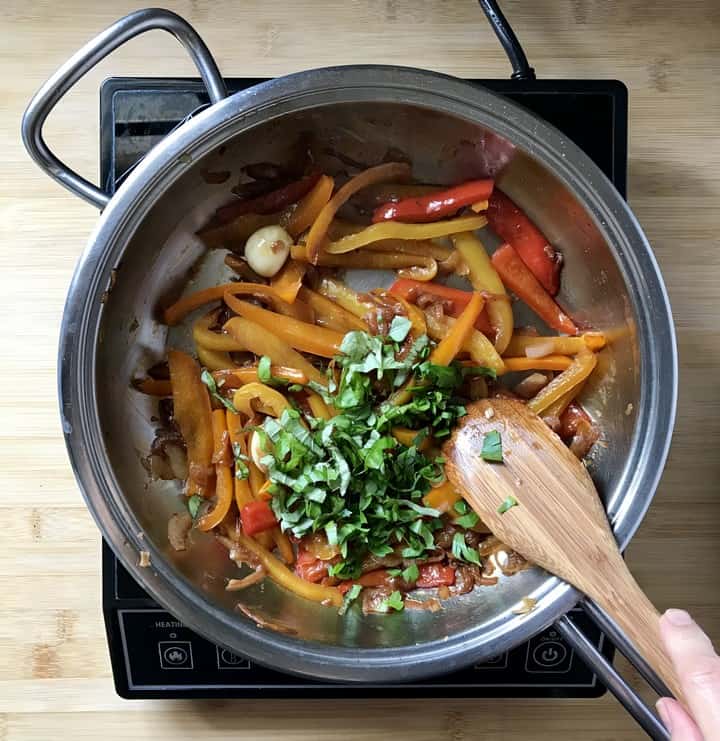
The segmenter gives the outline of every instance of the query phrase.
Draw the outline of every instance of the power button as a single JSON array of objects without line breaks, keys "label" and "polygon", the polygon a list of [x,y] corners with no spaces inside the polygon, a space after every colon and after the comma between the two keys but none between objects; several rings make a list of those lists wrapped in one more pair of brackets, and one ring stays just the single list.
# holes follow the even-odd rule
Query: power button
[{"label": "power button", "polygon": [[552,630],[531,640],[528,646],[526,660],[526,670],[531,673],[564,673],[570,670],[573,652],[562,640],[556,631]]}]

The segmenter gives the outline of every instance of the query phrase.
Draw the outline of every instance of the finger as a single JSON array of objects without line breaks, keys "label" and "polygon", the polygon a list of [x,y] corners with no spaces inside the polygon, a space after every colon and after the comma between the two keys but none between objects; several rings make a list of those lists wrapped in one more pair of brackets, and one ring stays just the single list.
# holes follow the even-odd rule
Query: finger
[{"label": "finger", "polygon": [[698,727],[683,708],[676,700],[669,698],[663,698],[657,702],[656,706],[661,719],[671,735],[671,741],[704,741],[703,737]]},{"label": "finger", "polygon": [[720,741],[720,659],[715,652],[709,639],[692,619],[688,613],[682,610],[668,610],[662,617],[660,623],[661,635],[667,651],[673,663],[688,704],[688,708],[698,726],[708,741]]}]

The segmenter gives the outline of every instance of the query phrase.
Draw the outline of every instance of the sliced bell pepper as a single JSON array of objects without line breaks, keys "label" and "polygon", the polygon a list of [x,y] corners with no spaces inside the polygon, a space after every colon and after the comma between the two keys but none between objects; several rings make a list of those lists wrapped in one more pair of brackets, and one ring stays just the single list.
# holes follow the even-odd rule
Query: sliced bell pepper
[{"label": "sliced bell pepper", "polygon": [[261,196],[250,199],[235,200],[217,209],[213,222],[220,224],[226,224],[239,216],[252,213],[257,214],[270,214],[280,211],[289,205],[298,201],[311,191],[321,177],[321,173],[317,171],[307,176]]},{"label": "sliced bell pepper", "polygon": [[[470,232],[465,232],[452,236],[453,243],[468,267],[470,281],[475,291],[486,291],[499,296],[506,295],[506,290],[486,251],[482,242]],[[509,301],[501,300],[493,300],[488,302],[487,309],[488,318],[495,331],[495,347],[498,353],[502,354],[510,342],[514,328],[514,320],[512,307]]]},{"label": "sliced bell pepper", "polygon": [[299,321],[293,318],[280,315],[257,306],[237,299],[230,294],[226,294],[225,301],[229,307],[239,315],[258,324],[295,349],[323,357],[331,358],[340,353],[340,349],[343,339],[343,334],[334,330]]},{"label": "sliced bell pepper", "polygon": [[[440,283],[432,282],[422,282],[404,278],[400,278],[393,283],[388,290],[392,295],[402,298],[411,303],[415,303],[420,295],[432,297],[445,302],[444,309],[448,315],[457,318],[468,304],[472,296],[472,292],[453,288]],[[476,321],[475,327],[485,334],[491,334],[493,330],[490,324],[486,307]]]},{"label": "sliced bell pepper", "polygon": [[576,337],[554,336],[539,336],[515,334],[505,351],[508,356],[524,356],[530,353],[528,357],[541,357],[552,354],[567,355],[575,355],[585,350],[597,351],[605,347],[607,341],[605,336],[599,332],[588,332]]},{"label": "sliced bell pepper", "polygon": [[293,304],[286,303],[272,287],[262,284],[238,282],[231,282],[198,291],[182,298],[164,310],[163,315],[163,322],[170,326],[177,325],[186,316],[193,311],[206,304],[223,299],[225,294],[238,295],[251,295],[271,302],[276,310],[280,313],[302,319],[302,310]]},{"label": "sliced bell pepper", "polygon": [[311,364],[298,352],[285,342],[255,322],[241,317],[235,317],[227,321],[223,328],[227,333],[242,344],[249,351],[260,357],[266,355],[270,357],[272,363],[278,365],[296,369],[307,378],[327,386],[327,379],[325,375]]},{"label": "sliced bell pepper", "polygon": [[397,253],[403,253],[431,257],[439,263],[448,260],[454,254],[454,250],[447,246],[436,243],[430,240],[415,240],[393,239],[385,239],[365,245],[364,250],[374,252]]},{"label": "sliced bell pepper", "polygon": [[229,435],[227,427],[225,408],[212,411],[212,429],[214,444],[214,454],[216,479],[215,494],[216,499],[214,507],[199,520],[197,527],[202,531],[206,532],[219,525],[228,514],[234,496],[233,479],[230,463]]},{"label": "sliced bell pepper", "polygon": [[330,199],[334,188],[334,182],[333,178],[323,174],[312,188],[288,214],[283,216],[281,220],[289,234],[295,239],[311,226]]},{"label": "sliced bell pepper", "polygon": [[[359,250],[350,254],[329,254],[325,252],[319,252],[313,264],[323,267],[338,267],[348,269],[386,270],[398,270],[399,274],[404,274],[419,280],[432,280],[437,273],[437,262],[431,257],[425,255],[401,253],[379,252],[368,250]],[[292,259],[297,260],[311,262],[308,249],[303,245],[292,245],[291,250]]]},{"label": "sliced bell pepper", "polygon": [[451,586],[455,584],[456,576],[456,572],[454,567],[437,563],[426,563],[418,566],[419,575],[416,583],[416,587],[425,589],[443,586]]},{"label": "sliced bell pepper", "polygon": [[315,391],[308,391],[307,399],[308,405],[314,417],[326,420],[330,420],[333,415],[331,412],[330,408],[320,396]]},{"label": "sliced bell pepper", "polygon": [[196,345],[196,352],[198,359],[202,366],[211,371],[216,371],[234,368],[235,364],[230,356],[229,352],[225,352],[208,349],[201,345]]},{"label": "sliced bell pepper", "polygon": [[488,223],[484,215],[463,216],[450,220],[421,224],[413,224],[397,222],[384,222],[373,224],[360,231],[330,242],[324,245],[324,251],[330,254],[342,254],[356,250],[374,242],[390,239],[413,240],[428,240],[448,236],[455,233],[475,230],[483,227]]},{"label": "sliced bell pepper", "polygon": [[218,225],[212,223],[197,232],[197,235],[208,248],[215,248],[224,247],[240,251],[246,241],[254,232],[263,227],[280,223],[282,216],[282,212],[267,214],[261,214],[251,213],[243,214],[227,224]]},{"label": "sliced bell pepper", "polygon": [[372,221],[376,223],[389,220],[404,222],[431,222],[455,214],[461,207],[469,206],[477,202],[488,200],[493,190],[494,181],[490,179],[469,181],[459,185],[432,193],[408,198],[395,202],[386,203],[380,206],[374,211]]},{"label": "sliced bell pepper", "polygon": [[[226,411],[226,422],[230,439],[231,446],[239,451],[241,455],[248,459],[247,439],[246,434],[243,429],[243,423],[240,415],[235,414],[229,410]],[[235,499],[238,511],[241,511],[244,506],[254,500],[248,478],[239,478],[234,475],[234,491]]]},{"label": "sliced bell pepper", "polygon": [[282,269],[271,281],[271,286],[280,297],[289,304],[293,304],[295,302],[308,266],[306,264],[290,259]]},{"label": "sliced bell pepper", "polygon": [[433,488],[424,496],[423,501],[424,505],[435,509],[443,513],[447,513],[462,496],[453,486],[448,480]]},{"label": "sliced bell pepper", "polygon": [[279,585],[306,599],[328,605],[340,607],[343,601],[342,593],[337,588],[306,582],[291,571],[266,549],[251,538],[239,532],[236,536],[240,545],[255,555],[267,572],[271,579]]},{"label": "sliced bell pepper", "polygon": [[[363,298],[356,292],[343,282],[333,278],[323,278],[318,286],[318,290],[320,294],[340,305],[343,308],[357,317],[362,318],[370,311],[374,310],[374,303],[368,299]],[[418,281],[413,281],[413,284],[425,285]]]},{"label": "sliced bell pepper", "polygon": [[585,380],[579,384],[571,388],[545,409],[542,416],[561,418],[563,413],[571,402],[581,394],[585,384]]},{"label": "sliced bell pepper", "polygon": [[[257,365],[249,365],[232,369],[222,370],[214,372],[213,375],[216,381],[222,381],[225,388],[237,388],[245,384],[259,381],[257,373],[258,369]],[[295,369],[277,365],[271,365],[270,373],[272,377],[281,379],[293,384],[307,385],[309,379],[302,373]]]},{"label": "sliced bell pepper", "polygon": [[334,301],[304,286],[300,288],[299,297],[314,310],[316,324],[344,333],[351,331],[368,331],[367,323]]},{"label": "sliced bell pepper", "polygon": [[[391,435],[399,442],[406,447],[410,447],[415,444],[416,438],[422,433],[417,430],[413,430],[402,427],[393,427],[391,430]],[[422,452],[428,449],[431,443],[431,439],[425,435],[417,449]]]},{"label": "sliced bell pepper", "polygon": [[542,415],[552,403],[556,401],[569,391],[576,387],[586,379],[594,369],[597,363],[597,357],[594,353],[587,351],[577,355],[563,372],[557,376],[534,397],[528,402],[527,407],[538,415]]},{"label": "sliced bell pepper", "polygon": [[455,320],[450,329],[431,353],[429,358],[430,362],[439,365],[449,365],[460,351],[472,331],[476,320],[483,308],[484,300],[480,293],[474,292],[468,304],[459,317]]},{"label": "sliced bell pepper", "polygon": [[514,248],[509,244],[504,244],[493,255],[491,259],[493,265],[498,272],[504,284],[532,309],[547,325],[560,332],[567,334],[574,335],[578,333],[577,327],[558,305],[520,258]]},{"label": "sliced bell pepper", "polygon": [[246,535],[252,536],[257,533],[265,531],[277,526],[278,522],[267,501],[258,500],[247,504],[240,510],[240,515],[243,531]]},{"label": "sliced bell pepper", "polygon": [[538,358],[529,358],[524,356],[518,357],[503,357],[506,372],[517,372],[534,370],[557,371],[563,371],[570,367],[573,361],[570,357],[563,355],[550,355]]},{"label": "sliced bell pepper", "polygon": [[173,393],[174,416],[187,447],[189,470],[186,492],[188,496],[198,493],[204,496],[212,483],[213,475],[212,463],[213,445],[211,406],[207,388],[201,380],[201,370],[195,360],[185,353],[171,349],[167,354]]},{"label": "sliced bell pepper", "polygon": [[427,195],[436,192],[441,189],[439,185],[399,183],[379,183],[367,187],[353,198],[353,202],[362,208],[368,210],[372,210],[379,205]]},{"label": "sliced bell pepper", "polygon": [[491,228],[506,242],[512,245],[521,259],[549,294],[553,296],[557,294],[559,287],[562,257],[548,242],[544,235],[526,215],[508,196],[496,189],[490,198],[487,213],[488,222]]},{"label": "sliced bell pepper", "polygon": [[404,163],[386,163],[368,169],[353,177],[339,189],[322,209],[313,223],[305,241],[310,262],[315,265],[329,226],[338,210],[347,200],[364,187],[376,183],[396,178],[404,178],[410,176],[410,166]]},{"label": "sliced bell pepper", "polygon": [[244,414],[249,418],[258,412],[278,418],[282,415],[282,412],[290,407],[289,403],[282,393],[260,382],[246,384],[236,391],[233,397],[233,404],[238,411]]},{"label": "sliced bell pepper", "polygon": [[146,395],[162,397],[167,397],[172,395],[172,385],[169,380],[149,378],[135,379],[132,384],[135,389]]},{"label": "sliced bell pepper", "polygon": [[206,349],[222,353],[241,351],[244,349],[238,342],[228,335],[212,331],[208,328],[217,321],[218,312],[214,310],[200,318],[193,324],[192,335],[196,346],[200,346]]}]

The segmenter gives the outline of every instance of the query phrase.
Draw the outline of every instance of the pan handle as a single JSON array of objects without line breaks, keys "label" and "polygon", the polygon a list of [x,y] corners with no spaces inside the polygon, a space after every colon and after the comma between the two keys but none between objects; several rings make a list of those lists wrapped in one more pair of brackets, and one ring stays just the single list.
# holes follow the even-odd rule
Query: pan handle
[{"label": "pan handle", "polygon": [[[603,683],[638,723],[651,739],[658,741],[670,741],[670,735],[655,714],[620,675],[613,666],[566,614],[553,625],[563,638],[595,673]],[[653,689],[663,696],[671,696],[662,682],[646,664],[629,643],[613,620],[589,599],[585,599],[582,605],[588,615],[606,634],[648,682]]]},{"label": "pan handle", "polygon": [[48,115],[71,87],[91,69],[112,52],[127,41],[144,32],[157,29],[165,30],[175,36],[189,54],[203,79],[212,103],[218,102],[227,96],[226,86],[210,51],[192,26],[175,13],[163,9],[149,8],[134,12],[120,19],[84,46],[49,78],[31,100],[24,114],[21,127],[23,142],[29,154],[46,173],[69,190],[98,208],[103,210],[111,196],[78,174],[56,157],[47,145],[42,134],[43,126]]}]

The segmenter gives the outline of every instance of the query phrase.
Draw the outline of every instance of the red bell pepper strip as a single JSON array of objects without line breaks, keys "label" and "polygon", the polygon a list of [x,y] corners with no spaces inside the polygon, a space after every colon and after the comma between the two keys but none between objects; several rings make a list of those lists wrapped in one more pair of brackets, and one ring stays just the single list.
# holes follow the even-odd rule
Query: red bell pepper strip
[{"label": "red bell pepper strip", "polygon": [[316,171],[299,180],[295,181],[264,195],[251,199],[235,200],[219,208],[216,212],[213,222],[219,225],[227,223],[241,215],[250,213],[261,214],[271,214],[279,211],[303,198],[317,183],[321,176],[320,171]]},{"label": "red bell pepper strip", "polygon": [[328,576],[328,569],[329,561],[319,559],[308,550],[299,547],[294,569],[297,575],[306,581],[314,583],[318,583],[324,578]]},{"label": "red bell pepper strip", "polygon": [[456,574],[454,567],[437,563],[429,563],[418,566],[419,576],[415,585],[419,588],[433,588],[443,586],[451,586],[455,584]]},{"label": "red bell pepper strip", "polygon": [[241,510],[240,515],[243,532],[249,536],[268,530],[278,525],[278,522],[267,501],[263,500],[257,500],[244,505]]},{"label": "red bell pepper strip", "polygon": [[562,333],[573,335],[578,333],[577,327],[558,305],[520,258],[518,254],[510,244],[504,244],[492,255],[491,260],[505,286],[512,291],[537,314],[549,326]]},{"label": "red bell pepper strip", "polygon": [[562,256],[548,242],[544,235],[516,204],[510,198],[495,188],[489,200],[487,215],[489,225],[503,240],[512,246],[529,269],[551,296],[556,296],[559,287]]},{"label": "red bell pepper strip", "polygon": [[[465,291],[449,287],[440,283],[418,281],[410,279],[402,278],[395,281],[389,289],[389,293],[414,304],[418,295],[427,295],[437,298],[437,300],[446,302],[445,313],[449,316],[457,318],[468,304],[473,295],[473,291]],[[486,305],[474,324],[477,329],[490,337],[494,337],[494,331],[490,323],[487,313]]]},{"label": "red bell pepper strip", "polygon": [[461,208],[482,201],[487,201],[493,191],[494,181],[490,179],[469,181],[445,190],[425,195],[407,198],[396,202],[388,202],[375,209],[372,219],[373,223],[390,220],[409,223],[432,222],[453,214]]}]

